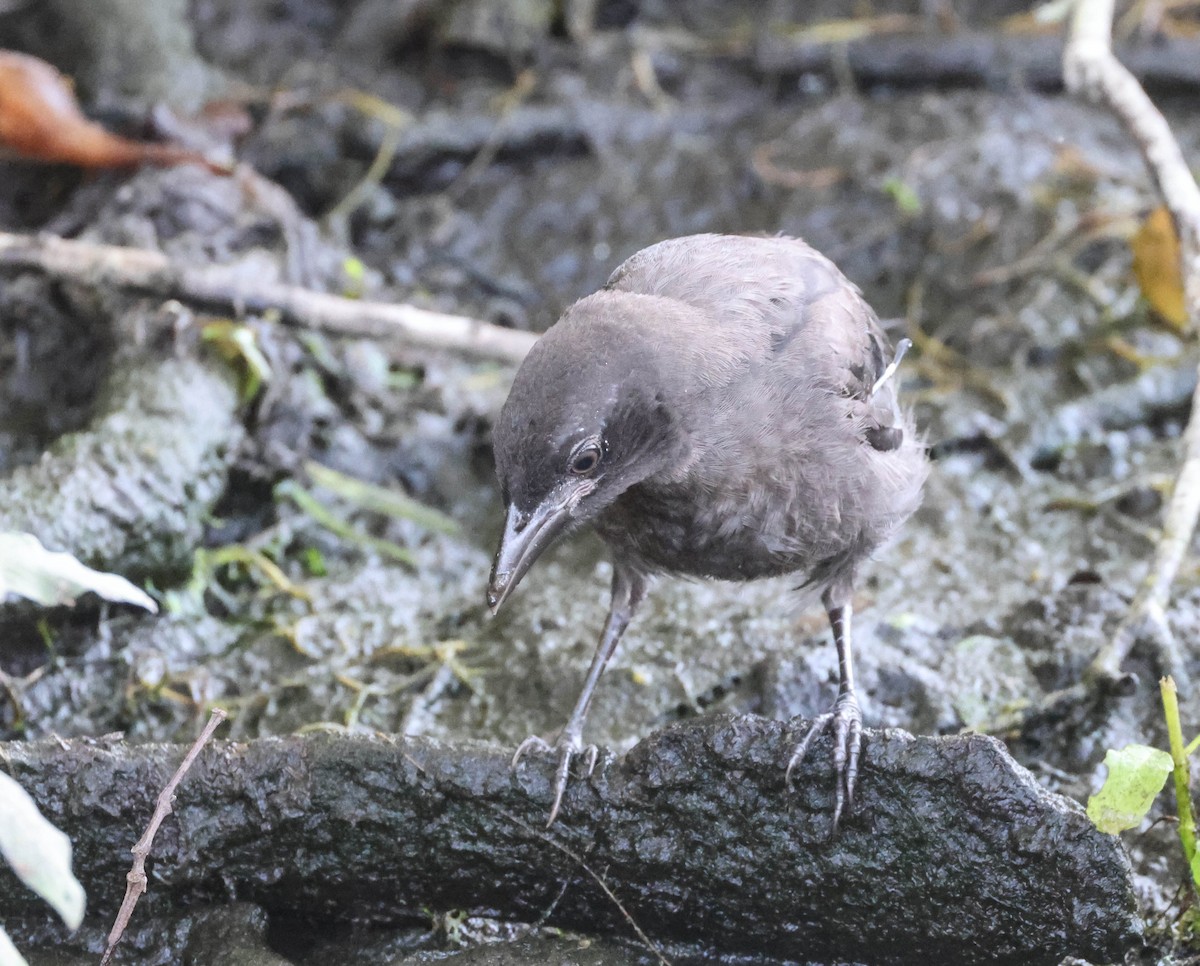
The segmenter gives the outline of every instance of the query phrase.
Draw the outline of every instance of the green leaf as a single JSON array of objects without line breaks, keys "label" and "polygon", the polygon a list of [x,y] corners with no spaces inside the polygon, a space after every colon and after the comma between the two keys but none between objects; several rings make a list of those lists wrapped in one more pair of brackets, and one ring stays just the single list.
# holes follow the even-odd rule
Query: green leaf
[{"label": "green leaf", "polygon": [[35,536],[26,533],[0,532],[0,602],[12,593],[46,606],[63,604],[73,605],[77,597],[86,592],[94,592],[107,600],[133,604],[157,613],[157,606],[152,598],[121,576],[92,570],[69,554],[48,551]]},{"label": "green leaf", "polygon": [[301,554],[301,562],[309,576],[316,577],[325,577],[328,573],[328,569],[321,551],[314,547],[305,547]]},{"label": "green leaf", "polygon": [[18,783],[5,773],[0,772],[0,852],[23,882],[55,908],[66,925],[74,931],[84,918],[85,892],[71,872],[71,843],[67,836],[43,817],[32,799]]},{"label": "green leaf", "polygon": [[1088,799],[1087,815],[1101,831],[1112,834],[1139,826],[1173,769],[1172,757],[1166,751],[1134,743],[1120,750],[1108,750],[1105,759],[1108,775],[1100,791]]},{"label": "green leaf", "polygon": [[898,178],[889,176],[882,184],[882,190],[890,196],[901,214],[910,216],[919,214],[922,209],[922,204],[915,189]]},{"label": "green leaf", "polygon": [[351,256],[344,259],[342,263],[342,270],[344,281],[342,296],[349,298],[360,299],[365,289],[365,283],[366,269],[364,264],[359,258]]},{"label": "green leaf", "polygon": [[1200,848],[1197,848],[1192,857],[1190,864],[1190,869],[1195,887],[1200,891]]}]

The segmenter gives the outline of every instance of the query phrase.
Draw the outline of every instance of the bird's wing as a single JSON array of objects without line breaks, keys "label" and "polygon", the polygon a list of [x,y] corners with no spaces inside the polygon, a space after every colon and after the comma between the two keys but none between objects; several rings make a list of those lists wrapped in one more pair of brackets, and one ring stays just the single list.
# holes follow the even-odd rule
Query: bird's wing
[{"label": "bird's wing", "polygon": [[776,342],[792,322],[802,317],[804,308],[816,300],[847,290],[858,292],[827,258],[800,240],[794,238],[705,234],[666,240],[642,250],[620,265],[609,278],[606,288],[673,299],[693,305],[723,325],[735,325],[744,331],[760,330],[767,347],[773,330]]},{"label": "bird's wing", "polygon": [[894,388],[890,380],[874,391],[891,359],[891,346],[875,315],[858,290],[829,259],[798,239],[786,237],[734,236],[705,234],[667,240],[640,251],[617,268],[606,285],[610,289],[668,298],[691,304],[710,317],[718,328],[737,326],[737,344],[751,365],[777,365],[810,372],[830,391],[854,401],[855,419],[862,419],[863,439],[879,450],[898,448],[902,438]]}]

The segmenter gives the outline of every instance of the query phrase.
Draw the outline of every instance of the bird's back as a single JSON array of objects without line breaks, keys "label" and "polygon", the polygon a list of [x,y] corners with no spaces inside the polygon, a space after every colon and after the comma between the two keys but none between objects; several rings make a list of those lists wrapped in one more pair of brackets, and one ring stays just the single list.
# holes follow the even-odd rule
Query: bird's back
[{"label": "bird's back", "polygon": [[707,356],[721,357],[727,371],[721,380],[695,378],[691,395],[692,458],[681,472],[645,480],[622,496],[597,524],[603,537],[650,569],[729,579],[748,579],[798,571],[823,586],[845,578],[915,510],[927,469],[924,451],[907,416],[898,409],[892,381],[872,393],[892,354],[875,314],[830,260],[796,239],[700,235],[670,240],[641,251],[621,265],[608,281],[609,291],[654,296],[688,304],[702,321],[700,333],[689,325],[690,352],[666,354],[663,365],[693,366]]}]

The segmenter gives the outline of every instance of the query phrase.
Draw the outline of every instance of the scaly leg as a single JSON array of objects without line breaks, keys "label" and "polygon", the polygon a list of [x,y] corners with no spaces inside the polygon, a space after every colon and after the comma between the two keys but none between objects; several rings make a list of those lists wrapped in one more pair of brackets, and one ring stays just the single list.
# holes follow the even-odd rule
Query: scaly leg
[{"label": "scaly leg", "polygon": [[570,765],[573,757],[581,754],[585,757],[587,775],[591,775],[599,755],[596,745],[583,745],[582,738],[585,720],[600,677],[645,593],[647,578],[642,574],[614,562],[612,594],[608,616],[581,692],[567,723],[552,746],[540,737],[530,736],[518,747],[511,761],[515,769],[523,756],[532,749],[548,752],[557,750],[559,759],[553,786],[554,799],[546,826],[552,825],[559,813],[569,776]]},{"label": "scaly leg", "polygon": [[840,678],[839,693],[833,709],[816,717],[804,739],[798,744],[787,767],[785,782],[790,785],[792,772],[803,762],[813,740],[833,727],[833,751],[836,786],[833,831],[836,835],[843,812],[852,809],[862,743],[862,717],[854,686],[851,631],[852,605],[848,599],[837,604],[829,590],[823,596],[838,653]]}]

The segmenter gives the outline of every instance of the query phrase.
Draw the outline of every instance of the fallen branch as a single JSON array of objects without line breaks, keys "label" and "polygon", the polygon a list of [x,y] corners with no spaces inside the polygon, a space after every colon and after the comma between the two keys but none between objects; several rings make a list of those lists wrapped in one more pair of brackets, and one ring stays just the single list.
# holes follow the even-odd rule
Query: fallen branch
[{"label": "fallen branch", "polygon": [[[599,935],[633,936],[635,927],[668,958],[725,952],[733,957],[886,963],[890,966],[1056,964],[1069,954],[1100,962],[1120,960],[1141,934],[1128,862],[1117,839],[1097,831],[1077,804],[1045,790],[991,738],[915,738],[898,731],[867,732],[861,799],[836,840],[828,840],[832,796],[828,740],[821,740],[789,795],[782,774],[797,735],[806,727],[749,716],[716,716],[676,725],[650,736],[621,760],[605,754],[592,778],[571,783],[558,824],[545,831],[554,762],[534,757],[512,772],[509,750],[402,737],[318,735],[211,744],[201,753],[174,806],[180,821],[155,846],[155,900],[165,907],[231,897],[314,923],[427,921],[429,909],[548,924]],[[178,747],[89,740],[0,745],[9,768],[47,816],[75,840],[75,872],[106,916],[112,915],[102,887],[123,872],[127,814],[145,809],[181,754]],[[7,920],[45,923],[46,912],[14,882],[0,879],[0,902]]]},{"label": "fallen branch", "polygon": [[141,291],[194,304],[215,305],[234,312],[277,310],[296,324],[340,335],[399,340],[414,346],[460,352],[512,362],[521,361],[537,337],[532,334],[461,316],[445,314],[410,306],[355,300],[253,277],[236,265],[188,266],[174,262],[162,252],[62,239],[54,236],[28,236],[0,232],[0,266],[33,269],[62,280]]},{"label": "fallen branch", "polygon": [[[1113,56],[1111,41],[1114,0],[1076,0],[1062,70],[1069,90],[1102,102],[1115,114],[1140,150],[1160,195],[1171,213],[1180,241],[1180,257],[1187,315],[1192,332],[1200,331],[1200,189],[1167,123],[1131,72]],[[1163,673],[1184,674],[1184,667],[1165,617],[1170,591],[1200,517],[1200,381],[1192,399],[1191,417],[1183,436],[1183,460],[1167,510],[1153,562],[1113,640],[1096,656],[1085,678],[1088,685],[1129,687],[1120,666],[1136,640],[1146,636],[1157,645]]]},{"label": "fallen branch", "polygon": [[172,811],[177,787],[217,728],[227,717],[226,712],[219,708],[213,710],[209,721],[187,753],[179,767],[157,798],[154,812],[144,833],[132,849],[134,860],[131,868],[127,875],[127,888],[114,924],[108,936],[106,948],[99,966],[107,966],[117,945],[122,937],[140,897],[147,890],[147,876],[145,870],[145,863],[160,825]]},{"label": "fallen branch", "polygon": [[[983,87],[991,89],[1021,88],[1048,91],[1060,90],[1064,82],[1063,43],[1061,37],[962,30],[949,35],[924,32],[887,33],[844,42],[799,42],[777,32],[765,32],[754,53],[756,69],[771,75],[819,74],[835,77],[839,70],[846,70],[862,86],[890,85],[894,86]],[[1150,86],[1172,90],[1194,90],[1200,86],[1200,44],[1193,38],[1160,38],[1151,43],[1143,42],[1124,45],[1121,52],[1133,73]]]}]

